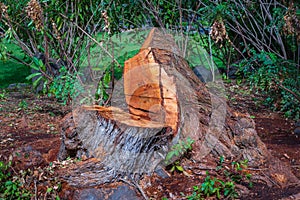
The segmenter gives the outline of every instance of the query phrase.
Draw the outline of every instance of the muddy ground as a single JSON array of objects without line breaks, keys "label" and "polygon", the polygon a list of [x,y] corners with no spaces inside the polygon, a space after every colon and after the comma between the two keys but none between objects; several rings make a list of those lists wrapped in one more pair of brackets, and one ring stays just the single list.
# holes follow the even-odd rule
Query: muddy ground
[{"label": "muddy ground", "polygon": [[[13,160],[13,174],[20,176],[20,170],[30,170],[24,179],[25,187],[41,199],[52,199],[62,194],[67,195],[66,188],[54,177],[50,177],[54,174],[44,169],[49,169],[56,160],[60,145],[60,124],[62,119],[67,113],[71,111],[71,106],[63,106],[53,98],[42,96],[38,96],[32,93],[30,88],[15,88],[1,92],[0,107],[0,161]],[[228,89],[228,103],[235,109],[242,113],[248,112],[252,116],[256,123],[256,129],[263,142],[265,143],[272,154],[291,167],[294,174],[300,179],[300,138],[293,134],[294,124],[293,120],[285,119],[281,113],[272,111],[260,103],[264,96],[253,95],[246,86],[238,86],[233,84],[229,84],[225,87]],[[199,169],[199,163],[194,163],[190,160],[184,159],[181,164],[189,175],[177,172],[172,173],[167,171],[171,176],[168,178],[163,178],[155,175],[145,182],[152,183],[142,187],[145,194],[153,199],[161,199],[165,197],[169,199],[176,199],[180,196],[184,199],[193,192],[193,186],[200,185],[203,181],[206,170]],[[292,185],[284,189],[277,186],[268,187],[266,183],[253,181],[253,187],[245,190],[248,192],[240,199],[283,199],[298,194],[300,190],[300,185]],[[249,171],[254,175],[260,173],[260,171]],[[54,188],[50,192],[46,188]],[[28,159],[21,159],[22,155]]]}]

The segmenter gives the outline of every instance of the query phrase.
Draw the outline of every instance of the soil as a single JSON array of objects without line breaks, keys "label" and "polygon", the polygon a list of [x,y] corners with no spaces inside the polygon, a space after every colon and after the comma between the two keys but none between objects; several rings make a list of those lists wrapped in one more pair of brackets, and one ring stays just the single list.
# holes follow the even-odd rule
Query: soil
[{"label": "soil", "polygon": [[[61,183],[49,172],[49,167],[58,162],[56,160],[60,145],[60,124],[63,117],[71,111],[71,106],[63,106],[53,98],[43,96],[39,96],[31,92],[31,88],[16,88],[4,91],[0,91],[0,132],[0,161],[12,161],[15,175],[20,174],[19,170],[31,170],[27,175],[26,180],[31,180],[35,178],[40,174],[38,183],[33,184],[33,181],[27,184],[27,188],[39,198],[52,199],[54,194],[66,193],[63,183],[61,188],[54,187]],[[300,179],[300,138],[293,134],[294,126],[294,121],[283,117],[282,113],[272,111],[267,107],[263,106],[261,102],[264,96],[257,95],[250,93],[248,86],[240,86],[231,83],[226,85],[228,93],[228,102],[230,106],[242,113],[249,113],[255,121],[257,132],[272,154],[291,167],[294,174]],[[214,169],[201,169],[201,163],[196,163],[186,157],[180,164],[184,168],[185,173],[166,171],[162,173],[170,175],[166,178],[161,175],[156,174],[141,181],[141,185],[145,194],[153,199],[161,199],[164,197],[170,199],[184,199],[193,193],[193,186],[200,186],[206,176],[206,170],[212,176],[222,179],[219,173]],[[275,186],[269,187],[267,183],[253,180],[253,187],[249,188],[246,182],[242,182],[236,186],[241,195],[240,199],[282,199],[287,198],[293,195],[299,196],[300,185],[292,185],[286,188],[282,188]],[[49,187],[57,189],[57,192],[52,192],[52,196],[46,192]],[[261,172],[249,169],[253,177],[261,174]],[[26,155],[26,160],[22,159],[22,155]],[[229,167],[231,161],[225,161]],[[42,174],[48,178],[40,178]]]}]

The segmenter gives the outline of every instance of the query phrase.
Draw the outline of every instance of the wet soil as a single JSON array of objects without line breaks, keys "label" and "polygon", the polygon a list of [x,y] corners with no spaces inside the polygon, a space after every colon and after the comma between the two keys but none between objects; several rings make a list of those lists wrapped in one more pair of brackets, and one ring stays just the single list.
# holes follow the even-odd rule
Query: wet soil
[{"label": "wet soil", "polygon": [[[60,124],[63,117],[71,110],[70,106],[64,106],[59,103],[55,99],[43,96],[39,97],[31,92],[29,88],[21,88],[3,91],[0,91],[2,95],[0,101],[0,161],[14,160],[14,171],[31,168],[33,172],[32,176],[36,175],[35,172],[56,162],[57,155],[60,145]],[[300,138],[293,134],[294,125],[294,121],[283,117],[282,113],[271,111],[259,102],[265,97],[252,94],[246,86],[239,86],[232,84],[227,84],[226,87],[228,91],[228,102],[230,106],[242,113],[248,112],[254,120],[256,124],[256,129],[262,140],[273,155],[291,167],[294,174],[300,179]],[[141,186],[147,197],[154,199],[161,199],[164,197],[168,199],[185,199],[194,192],[193,187],[201,185],[205,179],[207,171],[218,178],[218,173],[213,169],[201,169],[201,163],[196,163],[189,159],[185,159],[179,164],[184,168],[185,173],[165,171],[160,175],[156,174],[150,177],[145,177],[141,182]],[[255,182],[254,179],[252,188],[245,187],[248,185],[242,183],[237,186],[241,193],[241,199],[283,199],[300,193],[300,185],[292,185],[284,189],[276,186],[270,187],[265,182]],[[54,177],[50,178],[52,173],[43,173],[48,175],[48,179],[39,180],[40,184],[28,184],[28,188],[42,198],[49,199],[55,198],[53,196],[45,195],[48,187],[54,187],[59,181]],[[35,156],[39,159],[30,159],[30,162],[23,162],[17,156],[25,154],[30,158]],[[66,194],[63,186],[59,192]],[[259,172],[253,171],[249,171],[254,176]]]}]

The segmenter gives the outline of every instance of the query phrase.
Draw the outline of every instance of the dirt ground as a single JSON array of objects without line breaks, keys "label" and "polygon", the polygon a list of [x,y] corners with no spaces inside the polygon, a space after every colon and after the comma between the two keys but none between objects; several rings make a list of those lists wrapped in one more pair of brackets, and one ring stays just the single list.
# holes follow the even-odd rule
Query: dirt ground
[{"label": "dirt ground", "polygon": [[[0,101],[0,161],[4,161],[13,160],[13,167],[16,174],[18,170],[29,168],[34,172],[36,168],[46,167],[56,160],[60,145],[60,124],[61,120],[67,113],[71,111],[71,106],[61,106],[55,99],[47,97],[38,97],[30,91],[30,88],[16,88],[10,90],[0,91],[2,95]],[[232,107],[240,112],[248,112],[252,116],[256,123],[256,129],[263,142],[265,143],[272,154],[291,167],[294,174],[300,179],[300,139],[293,134],[294,124],[293,120],[285,119],[281,113],[272,111],[258,102],[264,96],[254,95],[249,93],[249,89],[245,86],[238,86],[231,84],[225,86],[228,90],[228,102]],[[152,176],[150,179],[151,184],[144,188],[145,194],[153,199],[161,199],[165,197],[169,199],[180,196],[184,199],[193,192],[193,186],[200,185],[204,179],[205,171],[199,169],[199,163],[194,163],[187,159],[182,162],[182,165],[190,176],[181,173],[175,172],[168,178],[162,178],[158,176]],[[283,189],[279,187],[268,187],[266,183],[254,181],[253,186],[242,199],[283,199],[299,193],[300,189],[300,185],[293,185],[287,188]],[[48,179],[47,184],[38,184],[38,189],[33,189],[37,185],[32,184],[28,184],[29,189],[31,186],[33,191],[41,196],[46,193],[46,188],[55,182]],[[25,162],[17,157],[22,154],[27,155],[30,159]],[[258,172],[251,171],[252,175]]]}]

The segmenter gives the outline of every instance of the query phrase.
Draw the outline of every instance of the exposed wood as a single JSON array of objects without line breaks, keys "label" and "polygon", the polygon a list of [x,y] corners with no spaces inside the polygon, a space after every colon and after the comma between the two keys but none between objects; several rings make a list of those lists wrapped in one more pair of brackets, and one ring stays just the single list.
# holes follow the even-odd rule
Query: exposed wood
[{"label": "exposed wood", "polygon": [[155,59],[151,48],[149,48],[139,52],[139,54],[130,59],[125,62],[124,73],[124,91],[127,104],[128,104],[130,113],[147,119],[153,121],[164,123],[166,127],[171,127],[175,132],[177,131],[179,110],[178,105],[176,84],[173,76],[168,75],[164,69]]}]

